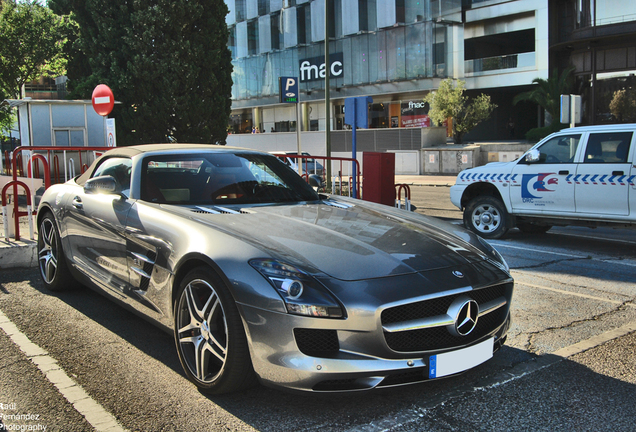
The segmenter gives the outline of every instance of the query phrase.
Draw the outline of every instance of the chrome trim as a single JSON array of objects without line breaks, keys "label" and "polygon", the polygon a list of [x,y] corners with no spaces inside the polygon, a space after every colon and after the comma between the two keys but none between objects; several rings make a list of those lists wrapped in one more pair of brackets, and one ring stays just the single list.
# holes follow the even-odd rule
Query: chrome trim
[{"label": "chrome trim", "polygon": [[[438,292],[421,296],[409,298],[409,299],[384,305],[380,312],[389,309],[400,306],[427,301],[435,299],[469,292],[474,290],[472,286],[466,286],[451,290]],[[498,283],[481,287],[480,289],[486,288],[500,284]]]},{"label": "chrome trim", "polygon": [[483,316],[494,311],[507,304],[505,297],[500,297],[484,304],[480,306],[479,317]]},{"label": "chrome trim", "polygon": [[323,200],[322,203],[333,207],[344,209],[348,209],[354,207],[354,205],[352,204],[347,204],[334,201],[330,200]]},{"label": "chrome trim", "polygon": [[131,270],[141,276],[150,279],[151,277],[151,276],[141,269],[135,267],[131,267]]},{"label": "chrome trim", "polygon": [[[456,319],[447,314],[427,318],[383,325],[383,330],[388,333],[392,333],[405,331],[416,330],[454,325]],[[492,312],[506,305],[508,301],[503,297],[499,298],[478,306],[480,307],[478,318]]]},{"label": "chrome trim", "polygon": [[130,251],[128,252],[136,258],[144,262],[154,265],[156,263],[145,255]]}]

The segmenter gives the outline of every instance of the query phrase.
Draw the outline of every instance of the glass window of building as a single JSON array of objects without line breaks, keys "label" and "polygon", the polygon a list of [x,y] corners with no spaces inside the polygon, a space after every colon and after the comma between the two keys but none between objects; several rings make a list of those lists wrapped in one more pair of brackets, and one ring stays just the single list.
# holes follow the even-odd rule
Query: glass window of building
[{"label": "glass window of building", "polygon": [[228,47],[231,53],[231,55],[233,59],[237,58],[236,34],[236,27],[234,26],[229,28]]},{"label": "glass window of building", "polygon": [[359,22],[359,31],[375,31],[377,27],[377,17],[376,0],[358,0]]},{"label": "glass window of building", "polygon": [[268,0],[258,0],[258,15],[260,16],[265,15],[270,13],[270,1]]},{"label": "glass window of building", "polygon": [[236,22],[241,22],[245,20],[246,18],[246,0],[235,0],[235,16]]},{"label": "glass window of building", "polygon": [[311,10],[309,4],[297,6],[297,41],[299,45],[308,44],[311,40]]},{"label": "glass window of building", "polygon": [[284,46],[283,39],[283,35],[281,32],[281,16],[280,12],[271,14],[271,49],[276,50],[280,49]]},{"label": "glass window of building", "polygon": [[248,55],[256,55],[258,52],[258,20],[254,20],[247,23],[248,43]]}]

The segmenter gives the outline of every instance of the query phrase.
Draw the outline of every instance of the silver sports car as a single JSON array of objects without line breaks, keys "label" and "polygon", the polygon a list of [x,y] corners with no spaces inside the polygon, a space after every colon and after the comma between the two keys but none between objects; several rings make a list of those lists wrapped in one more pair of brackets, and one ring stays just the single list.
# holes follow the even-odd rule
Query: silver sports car
[{"label": "silver sports car", "polygon": [[37,213],[39,264],[44,284],[52,290],[64,289],[76,281],[96,289],[174,334],[177,351],[186,376],[204,392],[221,393],[247,388],[258,380],[266,385],[317,392],[362,390],[416,383],[462,372],[490,359],[504,342],[509,325],[513,282],[504,259],[483,240],[460,227],[398,209],[354,199],[319,194],[272,154],[223,146],[171,144],[116,148],[104,154],[82,175],[66,183],[50,187],[43,196]]}]

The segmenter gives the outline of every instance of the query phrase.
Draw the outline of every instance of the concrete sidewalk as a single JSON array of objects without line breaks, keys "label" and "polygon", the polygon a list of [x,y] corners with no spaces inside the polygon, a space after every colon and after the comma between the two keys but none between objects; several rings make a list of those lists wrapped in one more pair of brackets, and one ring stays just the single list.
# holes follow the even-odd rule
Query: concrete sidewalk
[{"label": "concrete sidewalk", "polygon": [[413,186],[445,186],[449,187],[455,184],[456,179],[457,175],[395,175],[395,184],[407,184]]}]

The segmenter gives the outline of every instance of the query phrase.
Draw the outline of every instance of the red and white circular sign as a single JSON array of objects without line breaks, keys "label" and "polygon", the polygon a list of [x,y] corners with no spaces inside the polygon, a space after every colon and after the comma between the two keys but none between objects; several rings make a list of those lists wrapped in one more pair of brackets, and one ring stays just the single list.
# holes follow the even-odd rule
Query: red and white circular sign
[{"label": "red and white circular sign", "polygon": [[107,116],[112,110],[114,106],[114,98],[112,90],[106,85],[101,84],[96,86],[92,94],[92,105],[97,114],[103,116]]}]

